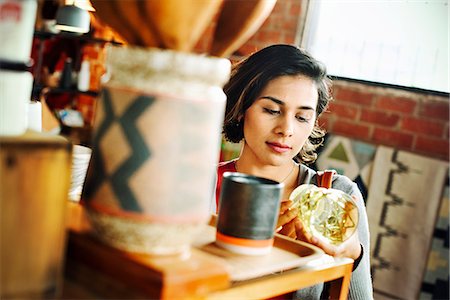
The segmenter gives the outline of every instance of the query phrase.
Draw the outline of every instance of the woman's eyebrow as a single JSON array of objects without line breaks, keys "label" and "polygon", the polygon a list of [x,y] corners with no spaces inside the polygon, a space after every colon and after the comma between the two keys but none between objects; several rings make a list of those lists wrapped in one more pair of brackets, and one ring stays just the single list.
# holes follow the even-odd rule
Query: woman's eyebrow
[{"label": "woman's eyebrow", "polygon": [[[271,96],[262,96],[258,99],[266,99],[270,100],[279,105],[284,106],[285,106],[285,102],[281,100]],[[316,110],[313,107],[309,106],[299,106],[298,109],[305,110]]]}]

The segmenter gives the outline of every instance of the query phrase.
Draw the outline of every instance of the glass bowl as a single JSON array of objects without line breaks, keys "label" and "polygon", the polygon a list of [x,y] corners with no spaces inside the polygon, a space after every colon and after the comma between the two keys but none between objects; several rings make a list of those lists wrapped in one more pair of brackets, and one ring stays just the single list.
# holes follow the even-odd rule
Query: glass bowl
[{"label": "glass bowl", "polygon": [[356,230],[359,218],[358,208],[351,196],[337,189],[318,187],[311,184],[305,184],[298,187],[292,192],[289,198],[293,202],[293,206],[299,209],[299,217],[307,233],[318,238],[326,241],[331,244],[338,245],[351,237]]}]

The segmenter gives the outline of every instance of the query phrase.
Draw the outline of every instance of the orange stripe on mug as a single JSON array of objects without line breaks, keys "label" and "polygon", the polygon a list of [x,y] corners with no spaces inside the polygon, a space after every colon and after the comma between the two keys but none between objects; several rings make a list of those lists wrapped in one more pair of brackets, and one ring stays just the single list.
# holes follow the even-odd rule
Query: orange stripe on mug
[{"label": "orange stripe on mug", "polygon": [[217,232],[216,233],[216,240],[229,244],[240,246],[259,248],[261,248],[273,246],[274,239],[260,240],[256,240],[241,238],[234,237],[222,234],[223,233]]}]

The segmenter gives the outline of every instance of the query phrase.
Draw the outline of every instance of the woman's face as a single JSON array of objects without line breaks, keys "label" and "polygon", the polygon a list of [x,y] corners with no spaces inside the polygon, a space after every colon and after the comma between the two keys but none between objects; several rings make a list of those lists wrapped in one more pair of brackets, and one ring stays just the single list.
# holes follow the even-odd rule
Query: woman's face
[{"label": "woman's face", "polygon": [[318,99],[318,91],[314,82],[309,77],[299,75],[297,76],[281,76],[270,81],[262,91],[255,101],[248,109],[245,113],[244,120],[244,134],[245,144],[242,155],[252,159],[254,164],[279,166],[287,163],[291,163],[292,159],[297,155],[312,132],[316,119],[316,110]]}]

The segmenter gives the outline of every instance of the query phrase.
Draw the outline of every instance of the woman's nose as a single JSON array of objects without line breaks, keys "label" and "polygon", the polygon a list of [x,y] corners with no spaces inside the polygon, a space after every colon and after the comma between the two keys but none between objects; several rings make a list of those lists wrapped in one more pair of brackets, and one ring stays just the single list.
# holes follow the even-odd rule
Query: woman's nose
[{"label": "woman's nose", "polygon": [[277,133],[284,136],[292,136],[294,132],[294,124],[293,120],[290,119],[292,118],[284,117],[282,119],[281,117],[277,128]]}]

